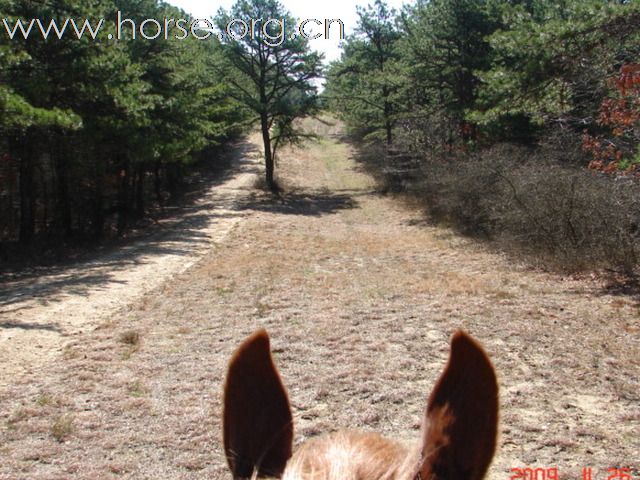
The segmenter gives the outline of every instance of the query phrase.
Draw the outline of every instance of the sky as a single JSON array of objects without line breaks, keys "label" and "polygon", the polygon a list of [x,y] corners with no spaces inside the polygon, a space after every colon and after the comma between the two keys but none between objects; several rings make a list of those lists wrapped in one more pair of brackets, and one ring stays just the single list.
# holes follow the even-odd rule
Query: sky
[{"label": "sky", "polygon": [[[317,19],[321,21],[325,19],[341,19],[345,26],[345,34],[352,34],[357,20],[356,5],[366,6],[374,0],[279,0],[292,15],[300,20],[307,19]],[[215,15],[220,6],[228,11],[235,0],[167,0],[167,3],[174,5],[190,13],[193,18],[209,18]],[[325,61],[337,60],[340,54],[339,41],[332,25],[331,39],[315,39],[310,42],[311,47],[325,54]],[[387,5],[399,10],[403,3],[411,3],[407,0],[386,0]],[[306,31],[311,31],[314,25],[310,23]]]}]

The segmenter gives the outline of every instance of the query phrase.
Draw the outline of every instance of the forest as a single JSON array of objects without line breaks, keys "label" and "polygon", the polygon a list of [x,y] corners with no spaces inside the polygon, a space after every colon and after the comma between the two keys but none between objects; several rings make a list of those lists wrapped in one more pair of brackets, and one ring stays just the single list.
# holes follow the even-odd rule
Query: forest
[{"label": "forest", "polygon": [[356,33],[345,42],[341,59],[328,67],[326,97],[329,106],[345,121],[352,134],[369,146],[361,157],[391,190],[404,191],[435,219],[468,235],[491,239],[508,250],[525,253],[544,263],[571,269],[611,267],[632,271],[640,256],[638,237],[640,138],[640,11],[636,1],[568,0],[421,0],[396,12],[381,1],[360,9]]},{"label": "forest", "polygon": [[[632,271],[640,257],[638,233],[640,154],[640,9],[637,1],[569,0],[420,0],[397,11],[380,0],[359,9],[355,32],[343,42],[341,58],[322,69],[320,57],[303,37],[275,46],[264,43],[259,34],[251,41],[200,41],[196,38],[138,41],[126,36],[117,42],[67,36],[52,41],[32,36],[27,42],[9,38],[7,25],[0,41],[0,242],[9,246],[94,240],[123,235],[132,223],[175,199],[183,178],[203,157],[216,158],[216,148],[258,124],[263,135],[267,185],[277,194],[274,170],[278,146],[305,138],[296,128],[298,118],[327,109],[344,122],[367,167],[388,189],[410,197],[434,219],[470,235],[495,240],[499,245],[569,268],[614,267]],[[0,1],[2,19],[105,18],[109,28],[114,11],[125,11],[130,19],[187,17],[186,12],[156,0]],[[221,13],[214,21],[221,27],[232,16],[276,18],[288,15],[282,5],[273,0],[238,2],[233,12]],[[324,75],[326,88],[320,94],[312,81]]]},{"label": "forest", "polygon": [[[149,204],[161,205],[171,199],[185,174],[204,151],[214,148],[243,130],[246,115],[239,103],[229,97],[227,88],[216,73],[221,63],[215,43],[202,41],[190,36],[181,40],[172,36],[154,41],[134,40],[130,33],[116,42],[87,35],[80,39],[73,35],[44,40],[36,35],[11,40],[4,31],[0,40],[0,159],[0,240],[27,245],[37,240],[49,242],[95,239],[122,234],[131,222],[143,216]],[[114,12],[121,11],[138,24],[145,19],[189,17],[176,8],[155,0],[135,1],[0,1],[0,17],[11,19],[58,19],[61,25],[66,18],[105,18],[103,30],[114,29]]]}]

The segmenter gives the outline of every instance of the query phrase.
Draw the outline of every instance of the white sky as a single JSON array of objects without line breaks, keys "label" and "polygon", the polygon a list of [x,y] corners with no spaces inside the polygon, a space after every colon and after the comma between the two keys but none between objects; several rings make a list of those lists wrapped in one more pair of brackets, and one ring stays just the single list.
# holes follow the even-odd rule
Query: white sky
[{"label": "white sky", "polygon": [[[325,19],[341,19],[345,26],[345,31],[347,35],[351,34],[357,20],[356,5],[365,6],[370,3],[374,0],[305,0],[301,1],[289,0],[279,0],[292,15],[300,20],[307,19],[317,19],[321,21]],[[177,6],[188,12],[195,18],[209,18],[215,15],[220,6],[228,11],[235,0],[165,0],[170,4]],[[319,39],[311,40],[310,44],[315,49],[325,53],[325,60],[329,61],[339,58],[340,53],[337,27],[334,23],[331,28],[331,39]],[[410,0],[386,0],[387,5],[399,10],[403,3],[411,3]],[[313,22],[306,27],[305,31],[316,32]]]}]

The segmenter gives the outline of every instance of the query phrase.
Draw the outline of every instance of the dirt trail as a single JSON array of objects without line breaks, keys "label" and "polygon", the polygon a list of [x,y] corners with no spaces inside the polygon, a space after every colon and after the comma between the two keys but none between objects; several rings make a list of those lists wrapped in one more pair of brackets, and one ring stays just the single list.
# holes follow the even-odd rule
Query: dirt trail
[{"label": "dirt trail", "polygon": [[129,306],[102,320],[98,327],[68,338],[63,353],[0,389],[0,479],[124,478],[229,479],[220,440],[220,391],[229,355],[243,338],[257,328],[266,326],[293,405],[297,441],[342,427],[377,430],[394,438],[417,439],[425,399],[447,358],[449,336],[458,328],[466,329],[483,343],[495,363],[501,387],[501,434],[498,453],[488,478],[506,480],[513,476],[512,468],[559,468],[561,478],[581,479],[582,467],[593,467],[593,480],[608,477],[610,467],[629,467],[633,478],[640,476],[640,328],[638,303],[632,298],[606,294],[597,283],[531,271],[446,230],[428,225],[420,214],[379,193],[336,130],[315,125],[323,140],[283,154],[278,168],[287,192],[278,201],[256,190],[241,190],[228,207],[236,226],[200,259]]},{"label": "dirt trail", "polygon": [[44,273],[0,283],[0,386],[6,386],[16,375],[36,372],[42,364],[54,360],[62,351],[64,344],[74,337],[92,329],[118,312],[140,300],[146,294],[189,268],[207,252],[221,242],[242,217],[235,213],[234,202],[252,188],[258,171],[259,159],[255,144],[249,141],[237,147],[242,154],[233,173],[214,185],[192,206],[186,208],[180,218],[169,221],[159,233],[90,260],[63,267],[51,269]]}]

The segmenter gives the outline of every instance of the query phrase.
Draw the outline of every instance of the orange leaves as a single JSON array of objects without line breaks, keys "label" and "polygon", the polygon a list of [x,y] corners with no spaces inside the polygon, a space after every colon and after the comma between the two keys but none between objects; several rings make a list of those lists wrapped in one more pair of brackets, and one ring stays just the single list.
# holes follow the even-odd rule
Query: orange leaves
[{"label": "orange leaves", "polygon": [[583,149],[591,153],[594,159],[589,163],[588,168],[593,170],[597,170],[606,173],[613,173],[617,171],[619,163],[622,159],[622,152],[616,148],[615,144],[611,143],[603,144],[603,140],[592,136],[587,133],[584,133],[583,138]]},{"label": "orange leaves", "polygon": [[640,136],[640,64],[626,64],[621,67],[619,74],[608,81],[613,94],[610,98],[604,99],[601,104],[597,123],[601,126],[610,129],[610,138],[608,139],[603,136],[594,137],[585,131],[583,138],[583,149],[592,154],[593,158],[588,168],[606,173],[613,173],[621,171],[628,173],[639,173],[640,169],[635,159],[626,157],[632,157],[637,147],[635,144]]},{"label": "orange leaves", "polygon": [[640,119],[640,64],[626,64],[621,67],[620,72],[618,76],[610,79],[609,84],[616,90],[618,94],[617,98],[611,98],[605,99],[602,103],[600,111],[599,124],[612,127],[620,133],[623,128],[632,128]]},{"label": "orange leaves", "polygon": [[600,125],[613,127],[618,129],[627,128],[631,128],[640,118],[640,111],[633,109],[634,105],[630,105],[626,98],[621,98],[619,99],[607,99],[602,102],[598,122]]},{"label": "orange leaves", "polygon": [[616,86],[623,96],[625,96],[627,91],[635,89],[637,97],[638,93],[637,89],[640,87],[640,64],[626,64],[621,67],[619,76],[614,79]]}]

